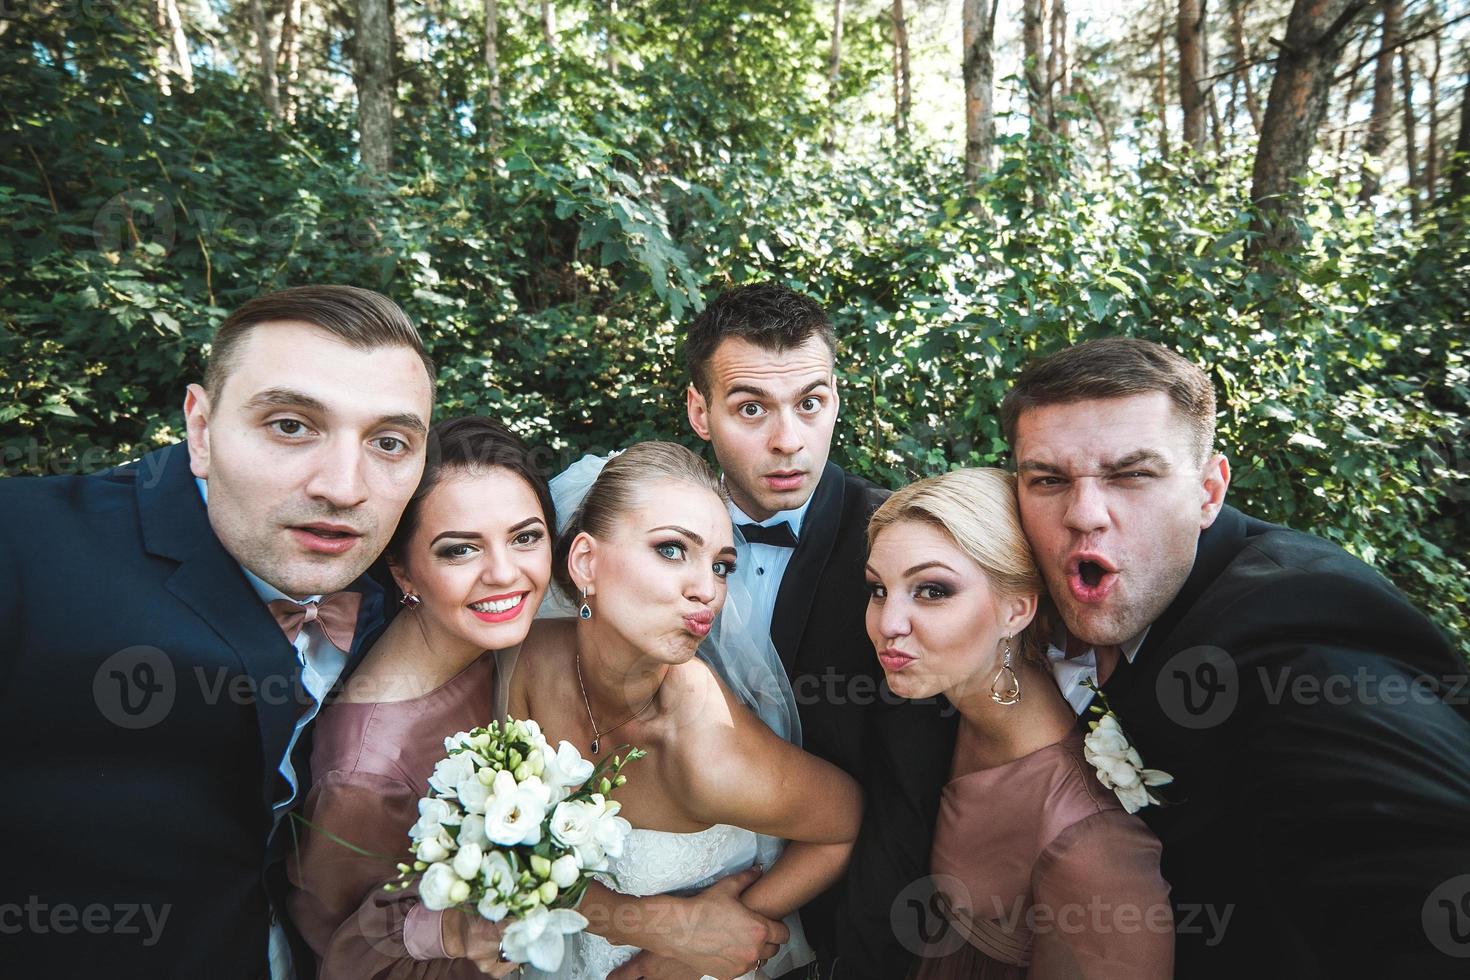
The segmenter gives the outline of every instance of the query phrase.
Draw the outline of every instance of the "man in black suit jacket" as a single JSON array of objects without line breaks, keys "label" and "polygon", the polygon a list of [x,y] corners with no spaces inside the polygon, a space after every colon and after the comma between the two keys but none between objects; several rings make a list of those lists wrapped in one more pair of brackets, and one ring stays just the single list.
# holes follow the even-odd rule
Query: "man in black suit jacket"
[{"label": "man in black suit jacket", "polygon": [[1027,368],[1006,400],[1002,418],[1015,453],[1022,520],[1065,629],[1052,654],[1062,691],[1080,711],[1091,696],[1082,681],[1096,679],[1144,764],[1175,777],[1140,814],[1163,843],[1162,872],[1171,885],[1179,977],[1464,977],[1470,944],[1470,721],[1465,661],[1385,578],[1327,541],[1248,517],[1223,503],[1231,474],[1227,460],[1213,450],[1215,406],[1211,383],[1200,369],[1159,345],[1117,337],[1068,348]]},{"label": "man in black suit jacket", "polygon": [[[955,724],[938,703],[906,703],[887,692],[864,622],[868,594],[864,574],[867,521],[888,493],[827,460],[839,406],[834,367],[836,339],[825,311],[811,299],[773,282],[733,288],[715,299],[692,324],[686,341],[688,417],[695,432],[712,445],[732,501],[730,514],[746,540],[736,570],[755,598],[754,624],[769,622],[770,637],[788,673],[801,721],[803,748],[849,772],[862,783],[866,798],[864,825],[845,881],[801,909],[802,927],[818,955],[819,975],[889,979],[905,974],[913,953],[896,937],[890,921],[893,902],[905,886],[927,874],[929,847]],[[903,756],[873,738],[877,713],[903,714]],[[628,966],[626,976],[656,976],[647,957]]]},{"label": "man in black suit jacket", "polygon": [[[0,916],[6,973],[14,976],[260,979],[290,971],[289,937],[272,925],[285,880],[280,865],[290,843],[289,811],[309,787],[309,722],[322,695],[357,657],[363,636],[382,616],[382,593],[363,573],[388,539],[422,472],[433,387],[431,368],[413,326],[386,297],[347,287],[304,287],[256,298],[225,319],[215,337],[204,386],[190,385],[185,402],[188,439],[107,474],[0,482],[0,766],[9,787],[0,832],[9,843]],[[269,597],[297,626],[292,640],[265,602]],[[313,973],[309,952],[298,968]]]}]

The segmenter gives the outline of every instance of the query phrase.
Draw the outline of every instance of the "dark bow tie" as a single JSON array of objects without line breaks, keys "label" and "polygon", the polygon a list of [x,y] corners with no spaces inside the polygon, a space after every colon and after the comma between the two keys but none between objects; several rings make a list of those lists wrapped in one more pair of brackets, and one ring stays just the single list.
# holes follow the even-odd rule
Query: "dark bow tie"
[{"label": "dark bow tie", "polygon": [[753,544],[757,543],[793,549],[797,547],[797,539],[789,522],[782,521],[769,527],[756,524],[741,524],[737,527],[746,540]]}]

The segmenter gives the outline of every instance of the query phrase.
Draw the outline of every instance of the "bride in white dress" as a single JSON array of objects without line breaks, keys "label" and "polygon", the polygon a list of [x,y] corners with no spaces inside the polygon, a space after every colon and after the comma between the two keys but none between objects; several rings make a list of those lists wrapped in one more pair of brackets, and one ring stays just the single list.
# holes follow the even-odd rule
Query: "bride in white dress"
[{"label": "bride in white dress", "polygon": [[[840,877],[858,831],[862,802],[856,783],[837,768],[801,750],[790,689],[766,637],[752,638],[739,621],[721,615],[735,563],[734,535],[719,483],[694,453],[672,443],[641,443],[607,461],[557,543],[552,574],[575,608],[569,618],[539,620],[520,649],[509,677],[508,708],[512,716],[536,719],[551,742],[566,738],[594,761],[632,744],[649,753],[626,768],[627,784],[614,793],[633,829],[622,855],[611,857],[604,889],[590,888],[581,908],[593,920],[588,932],[571,937],[558,978],[602,980],[644,948],[639,970],[747,978],[778,976],[811,960],[794,912]],[[768,923],[755,963],[741,958],[688,907],[675,905],[671,914],[633,916],[627,896],[684,894],[736,887],[714,883],[754,864],[769,868],[737,896],[740,903]]]}]

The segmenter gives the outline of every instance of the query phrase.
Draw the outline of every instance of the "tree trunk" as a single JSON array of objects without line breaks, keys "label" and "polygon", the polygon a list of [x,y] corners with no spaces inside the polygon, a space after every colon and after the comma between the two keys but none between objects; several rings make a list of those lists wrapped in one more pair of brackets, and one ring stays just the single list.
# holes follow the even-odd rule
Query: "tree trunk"
[{"label": "tree trunk", "polygon": [[356,78],[361,160],[368,173],[377,176],[386,175],[392,168],[392,142],[394,98],[392,55],[394,30],[392,0],[357,0],[357,16],[355,46]]},{"label": "tree trunk", "polygon": [[1204,5],[1200,0],[1178,0],[1176,33],[1179,55],[1179,87],[1180,103],[1183,115],[1183,140],[1196,154],[1203,153],[1206,138],[1204,101],[1200,83],[1205,74],[1201,34]]},{"label": "tree trunk", "polygon": [[909,132],[909,120],[911,112],[911,79],[908,35],[903,0],[893,0],[892,13],[893,31],[895,87],[895,116],[896,134],[901,139],[907,139]]},{"label": "tree trunk", "polygon": [[172,56],[170,47],[167,41],[168,31],[165,0],[154,0],[152,11],[152,21],[156,43],[154,51],[154,59],[157,84],[161,93],[166,96],[171,94],[171,84],[169,80],[169,73]]},{"label": "tree trunk", "polygon": [[555,11],[551,0],[540,0],[540,19],[544,40],[549,50],[556,52],[556,41]]},{"label": "tree trunk", "polygon": [[1045,68],[1045,40],[1044,35],[1043,0],[1023,0],[1024,75],[1027,87],[1030,118],[1029,130],[1033,139],[1043,139],[1048,132],[1051,115],[1043,72]]},{"label": "tree trunk", "polygon": [[1295,249],[1299,243],[1293,220],[1300,211],[1300,191],[1296,182],[1306,173],[1319,128],[1327,108],[1330,88],[1346,29],[1367,5],[1366,0],[1294,0],[1271,86],[1253,170],[1252,198],[1258,210],[1253,227],[1262,234],[1251,242],[1251,253],[1258,258],[1267,252]]},{"label": "tree trunk", "polygon": [[153,0],[153,22],[159,41],[156,51],[157,83],[162,94],[170,96],[172,88],[169,75],[176,74],[182,79],[184,91],[192,91],[193,83],[192,68],[187,39],[176,0]]},{"label": "tree trunk", "polygon": [[1064,137],[1069,135],[1068,103],[1071,93],[1071,86],[1067,45],[1067,13],[1065,0],[1052,0],[1050,48],[1048,59],[1048,107],[1051,114],[1049,125],[1052,131]]},{"label": "tree trunk", "polygon": [[1414,83],[1410,52],[1408,46],[1401,46],[1398,51],[1404,96],[1403,103],[1403,115],[1406,146],[1406,161],[1407,183],[1412,219],[1417,222],[1420,215],[1420,204],[1418,192],[1419,182],[1417,151],[1417,129],[1413,99]]},{"label": "tree trunk", "polygon": [[1216,93],[1217,75],[1216,67],[1212,58],[1210,44],[1211,39],[1206,4],[1202,1],[1202,18],[1200,30],[1200,44],[1206,75],[1201,81],[1202,97],[1207,108],[1212,142],[1217,155],[1224,155],[1223,127]]},{"label": "tree trunk", "polygon": [[300,35],[303,13],[303,0],[285,0],[280,40],[277,55],[277,71],[281,78],[283,93],[283,114],[288,125],[296,123],[298,85],[300,69]]},{"label": "tree trunk", "polygon": [[1365,160],[1361,180],[1360,201],[1369,203],[1380,187],[1378,174],[1383,154],[1388,145],[1389,121],[1393,106],[1394,86],[1394,56],[1399,37],[1402,11],[1402,0],[1383,0],[1380,48],[1376,58],[1372,107],[1364,143]]},{"label": "tree trunk", "polygon": [[249,10],[256,39],[258,66],[258,84],[263,101],[271,117],[279,120],[282,116],[277,86],[276,65],[269,25],[265,12],[263,0],[249,0]]},{"label": "tree trunk", "polygon": [[837,108],[840,97],[839,87],[843,28],[843,0],[833,0],[833,26],[828,68],[829,100],[829,114],[828,129],[823,148],[829,155],[835,151],[836,139]]},{"label": "tree trunk", "polygon": [[999,0],[962,0],[963,75],[965,92],[966,143],[965,148],[965,178],[973,188],[980,175],[991,170],[994,143],[993,44],[996,12]]},{"label": "tree trunk", "polygon": [[1231,26],[1231,40],[1234,56],[1238,66],[1237,72],[1241,78],[1245,103],[1254,131],[1260,133],[1262,122],[1262,115],[1251,78],[1251,54],[1245,35],[1243,7],[1247,0],[1230,0]]},{"label": "tree trunk", "polygon": [[165,0],[165,8],[175,67],[183,82],[185,91],[193,91],[193,82],[192,65],[182,19],[176,0]]},{"label": "tree trunk", "polygon": [[497,125],[502,106],[498,51],[498,0],[484,0],[485,25],[484,44],[484,59],[487,72],[488,94],[488,103],[492,117],[492,128]]},{"label": "tree trunk", "polygon": [[607,10],[608,20],[606,36],[605,66],[609,75],[614,77],[618,74],[619,63],[613,36],[613,30],[619,15],[618,0],[607,0]]},{"label": "tree trunk", "polygon": [[[1344,120],[1351,116],[1352,109],[1358,101],[1362,75],[1360,71],[1350,69],[1337,79],[1348,78],[1348,88],[1341,102]],[[1349,137],[1353,131],[1353,126],[1346,124],[1338,128],[1338,141],[1335,166],[1338,171],[1345,171]],[[1371,59],[1365,54],[1374,38],[1371,31],[1365,31],[1359,39],[1357,53],[1353,63],[1360,68],[1370,63]],[[1328,115],[1331,116],[1331,106],[1329,101]]]},{"label": "tree trunk", "polygon": [[1441,31],[1436,31],[1433,36],[1433,62],[1428,77],[1428,133],[1424,172],[1424,184],[1426,200],[1432,202],[1436,199],[1439,174],[1439,78],[1441,67]]},{"label": "tree trunk", "polygon": [[1458,137],[1446,169],[1447,187],[1445,204],[1452,207],[1460,205],[1470,193],[1470,72],[1467,72],[1464,90],[1462,94]]},{"label": "tree trunk", "polygon": [[1161,157],[1166,160],[1171,156],[1168,117],[1167,58],[1165,39],[1167,34],[1166,18],[1160,17],[1155,38],[1158,60],[1157,66],[1155,100],[1159,122],[1160,148]]}]

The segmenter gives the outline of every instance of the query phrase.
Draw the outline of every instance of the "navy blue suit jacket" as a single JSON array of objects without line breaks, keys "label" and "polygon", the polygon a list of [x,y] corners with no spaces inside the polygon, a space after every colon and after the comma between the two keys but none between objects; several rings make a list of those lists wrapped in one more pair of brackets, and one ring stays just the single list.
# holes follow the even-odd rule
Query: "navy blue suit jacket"
[{"label": "navy blue suit jacket", "polygon": [[[102,475],[0,481],[0,768],[8,785],[0,835],[7,843],[1,902],[21,905],[2,920],[5,972],[17,976],[208,977],[256,980],[266,974],[271,901],[268,885],[291,839],[289,821],[272,820],[272,804],[289,793],[277,769],[306,700],[296,653],[212,528],[189,467],[187,448],[179,443]],[[382,590],[365,578],[352,587],[365,594],[350,671],[368,627],[382,616]],[[309,737],[302,737],[293,753],[302,795],[309,784]]]}]

